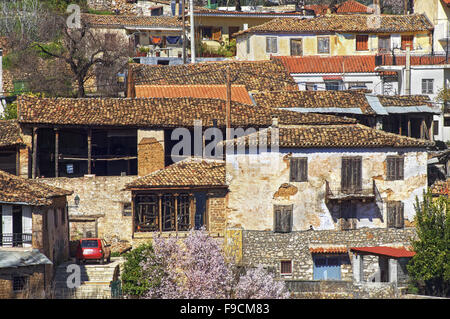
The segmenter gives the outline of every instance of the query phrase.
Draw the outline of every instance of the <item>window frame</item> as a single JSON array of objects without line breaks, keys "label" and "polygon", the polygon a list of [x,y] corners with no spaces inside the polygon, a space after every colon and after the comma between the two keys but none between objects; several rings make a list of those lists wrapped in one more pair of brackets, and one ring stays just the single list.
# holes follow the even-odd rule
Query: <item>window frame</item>
[{"label": "window frame", "polygon": [[[362,190],[363,170],[363,161],[362,156],[345,156],[341,158],[341,189],[343,192],[347,192],[358,191]],[[344,175],[348,171],[344,169],[344,165],[346,161],[351,161],[349,165],[350,165],[350,169],[352,172],[350,179],[347,176],[347,180],[351,182],[347,186],[345,182]],[[355,167],[354,166],[356,161],[359,161],[358,167],[359,171],[359,177],[357,181],[353,181],[353,176]]]},{"label": "window frame", "polygon": [[404,227],[404,203],[401,201],[387,201],[386,206],[386,227],[388,228],[392,228],[403,229]]},{"label": "window frame", "polygon": [[[389,35],[380,35],[382,36],[378,36],[378,51],[381,52],[389,52],[391,49],[391,36]],[[380,44],[383,42],[381,41],[386,41],[387,43],[388,44],[386,48],[380,46]]]},{"label": "window frame", "polygon": [[[318,36],[317,39],[317,53],[320,54],[330,54],[331,51],[330,44],[331,43],[330,38],[329,36]],[[321,51],[320,48],[320,42],[326,40],[327,44],[327,51]]]},{"label": "window frame", "polygon": [[[422,94],[434,94],[434,79],[424,78],[423,78],[421,82],[422,86]],[[431,91],[430,88],[430,82],[431,84]]]},{"label": "window frame", "polygon": [[[303,56],[303,38],[290,38],[289,44],[290,46],[290,56]],[[300,54],[293,54],[293,43],[300,43]]]},{"label": "window frame", "polygon": [[[265,52],[269,54],[274,54],[278,53],[278,37],[274,36],[267,36],[265,37],[266,43],[266,48]],[[273,49],[273,45],[275,42],[275,50]]]},{"label": "window frame", "polygon": [[[411,43],[410,46],[410,51],[413,51],[414,45],[414,35],[401,35],[401,49],[402,51],[406,51],[407,47],[407,44]],[[404,38],[411,39],[410,42],[408,39],[408,41]]]},{"label": "window frame", "polygon": [[308,180],[308,157],[291,157],[290,160],[289,181],[292,182],[307,182]]},{"label": "window frame", "polygon": [[[357,34],[355,37],[355,51],[360,52],[364,52],[369,51],[369,35],[367,34]],[[364,44],[364,49],[359,49],[357,44],[362,42],[358,42],[358,38],[362,38],[360,37],[364,37],[365,41],[363,42]]]},{"label": "window frame", "polygon": [[[280,275],[283,276],[292,276],[293,272],[293,261],[291,260],[280,260]],[[283,272],[283,265],[288,265],[289,263],[288,269],[289,267],[289,272]]]},{"label": "window frame", "polygon": [[402,155],[390,155],[386,157],[386,180],[389,181],[404,180],[404,171],[405,171],[404,167],[405,157]]},{"label": "window frame", "polygon": [[[12,281],[12,289],[14,293],[19,293],[23,291],[27,285],[29,280],[29,277],[27,276],[13,276]],[[20,282],[17,281],[19,280]]]},{"label": "window frame", "polygon": [[[273,231],[276,233],[288,233],[292,232],[293,226],[293,204],[289,205],[281,205],[275,204],[273,207],[274,212],[273,217]],[[289,216],[288,224],[283,224],[283,216],[287,214],[289,214],[288,218]],[[277,212],[278,211],[281,213],[277,214]],[[285,228],[287,225],[287,229]],[[280,220],[277,219],[279,218]]]}]

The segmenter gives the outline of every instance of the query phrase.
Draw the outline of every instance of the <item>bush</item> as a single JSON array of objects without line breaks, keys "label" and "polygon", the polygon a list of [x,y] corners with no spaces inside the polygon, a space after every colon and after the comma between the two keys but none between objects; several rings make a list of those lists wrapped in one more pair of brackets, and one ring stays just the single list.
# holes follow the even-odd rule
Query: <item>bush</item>
[{"label": "bush", "polygon": [[126,260],[124,264],[124,267],[122,275],[122,290],[125,295],[134,296],[140,296],[147,292],[150,287],[151,283],[150,281],[146,280],[146,276],[141,266],[142,263],[147,262],[153,258],[154,258],[154,252],[151,243],[146,243],[148,244],[143,244],[134,249],[129,252],[124,256]]}]

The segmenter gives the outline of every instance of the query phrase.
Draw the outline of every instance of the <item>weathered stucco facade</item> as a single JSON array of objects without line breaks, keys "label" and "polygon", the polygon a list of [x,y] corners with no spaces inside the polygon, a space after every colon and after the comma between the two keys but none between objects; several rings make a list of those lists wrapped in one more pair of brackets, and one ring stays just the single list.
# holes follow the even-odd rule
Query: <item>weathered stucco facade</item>
[{"label": "weathered stucco facade", "polygon": [[[227,224],[228,228],[239,228],[247,230],[273,231],[274,225],[274,205],[293,205],[293,216],[292,231],[308,230],[311,226],[316,230],[339,230],[339,205],[326,200],[326,182],[332,190],[340,188],[341,176],[341,159],[346,156],[360,156],[362,160],[362,188],[369,190],[375,185],[381,200],[365,201],[356,201],[357,209],[357,227],[382,228],[386,227],[386,201],[400,201],[404,202],[405,226],[411,225],[415,216],[414,205],[417,195],[420,199],[423,192],[427,187],[427,155],[424,150],[414,149],[281,149],[280,152],[264,153],[256,155],[227,155],[227,178],[230,192],[229,196]],[[386,181],[386,156],[401,154],[404,156],[404,180]],[[290,157],[308,157],[308,180],[304,182],[289,182]]]},{"label": "weathered stucco facade", "polygon": [[[249,34],[237,37],[237,58],[243,60],[269,60],[271,56],[291,56],[291,40],[302,40],[302,55],[340,56],[351,55],[372,55],[378,51],[379,37],[385,35],[390,35],[391,39],[391,49],[401,47],[401,35],[414,35],[413,48],[413,52],[419,54],[426,54],[431,52],[432,48],[432,35],[428,33],[376,34],[369,34],[368,45],[368,50],[357,50],[356,41],[356,34],[344,33],[340,34],[334,33],[319,34],[305,33],[292,34],[269,33],[265,34]],[[318,52],[318,37],[329,37],[329,53],[324,53]],[[266,47],[266,37],[276,37],[277,45],[277,52],[267,52]],[[247,45],[250,46],[248,50]]]}]

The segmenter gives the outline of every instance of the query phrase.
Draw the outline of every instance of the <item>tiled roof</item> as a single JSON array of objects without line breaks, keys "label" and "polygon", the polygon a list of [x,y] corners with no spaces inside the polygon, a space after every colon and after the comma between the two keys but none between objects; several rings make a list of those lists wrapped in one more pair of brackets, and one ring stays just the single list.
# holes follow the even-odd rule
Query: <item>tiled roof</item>
[{"label": "tiled roof", "polygon": [[258,106],[278,108],[311,108],[356,109],[360,109],[362,114],[371,115],[377,114],[370,106],[365,96],[365,94],[357,91],[275,91],[271,92],[254,93],[253,98]]},{"label": "tiled roof", "polygon": [[365,56],[332,56],[328,57],[314,56],[300,56],[302,57],[287,56],[271,57],[275,60],[280,60],[291,74],[296,73],[366,73],[377,73],[375,70],[375,55],[369,55]]},{"label": "tiled roof", "polygon": [[[119,126],[157,128],[192,127],[197,119],[202,120],[202,126],[213,127],[213,120],[217,120],[218,127],[225,127],[226,101],[217,99],[183,98],[140,98],[136,99],[126,98],[40,98],[24,95],[18,97],[18,115],[20,123],[62,125],[101,126]],[[231,110],[231,121],[233,127],[267,127],[271,125],[273,116],[279,117],[280,124],[290,125],[307,124],[341,124],[356,123],[353,119],[317,114],[304,114],[296,112],[253,106],[232,101]]]},{"label": "tiled roof", "polygon": [[[225,100],[226,98],[226,85],[135,85],[135,94],[137,98],[146,97],[153,97],[160,98],[164,97],[168,98],[181,97],[208,98],[217,98]],[[247,104],[253,104],[245,85],[231,85],[231,100],[237,102]]]},{"label": "tiled roof", "polygon": [[12,146],[24,143],[20,135],[20,128],[17,122],[18,121],[13,120],[3,121],[4,120],[0,121],[0,147],[11,146]]},{"label": "tiled roof", "polygon": [[226,175],[225,162],[221,161],[208,160],[204,159],[189,158],[171,165],[167,167],[140,178],[126,185],[126,189],[141,188],[181,187],[226,187]]},{"label": "tiled roof", "polygon": [[291,33],[314,32],[335,32],[358,33],[364,32],[377,33],[391,33],[412,32],[429,31],[433,30],[433,26],[426,16],[422,14],[416,14],[412,15],[382,15],[379,25],[372,20],[374,16],[370,15],[330,15],[320,16],[310,19],[292,18],[274,19],[265,23],[236,33],[236,35],[248,33]]},{"label": "tiled roof", "polygon": [[430,105],[431,101],[428,95],[412,95],[398,96],[400,95],[393,96],[381,95],[379,96],[378,97],[380,102],[384,107],[397,106],[405,107],[409,106],[413,106]]},{"label": "tiled roof", "polygon": [[144,84],[149,85],[206,85],[217,84],[224,85],[226,82],[226,67],[230,66],[230,74],[233,85],[245,85],[248,91],[264,91],[279,90],[296,89],[297,85],[280,61],[224,61],[222,62],[211,62],[169,66],[155,65],[131,64],[131,69],[133,80],[136,85],[140,85]]},{"label": "tiled roof", "polygon": [[[349,0],[337,5],[336,8],[336,13],[341,14],[369,13],[373,13],[374,11],[373,9],[353,0]],[[315,14],[318,15],[322,14],[326,14],[330,6],[325,4],[314,4],[312,5],[306,5],[305,8],[310,10],[314,10]]]},{"label": "tiled roof", "polygon": [[416,254],[414,251],[408,250],[404,247],[398,247],[400,248],[395,247],[379,246],[376,247],[353,247],[352,246],[351,251],[355,252],[371,254],[384,256],[396,258],[408,257],[412,257]]},{"label": "tiled roof", "polygon": [[443,195],[448,196],[450,193],[450,179],[444,180],[446,181],[440,180],[436,181],[431,187],[431,193],[434,195]]},{"label": "tiled roof", "polygon": [[25,179],[2,171],[0,171],[0,201],[8,203],[21,203],[36,206],[44,206],[52,204],[51,198],[71,195],[73,192],[41,183],[34,180]]},{"label": "tiled roof", "polygon": [[138,26],[143,27],[151,27],[174,28],[182,28],[182,20],[177,17],[165,16],[148,16],[126,15],[104,15],[86,14],[82,14],[82,21],[87,23],[93,26],[104,26],[124,28],[125,27],[134,27]]},{"label": "tiled roof", "polygon": [[[411,55],[410,64],[415,66],[418,65],[433,65],[448,64],[447,59],[445,55],[418,55],[420,56]],[[394,61],[394,57],[389,54],[382,54],[381,57],[381,65],[385,66],[396,65],[406,65],[406,55],[395,55],[395,64]]]},{"label": "tiled roof", "polygon": [[[416,147],[423,148],[433,146],[434,142],[426,140],[417,139],[403,136],[375,129],[359,124],[353,125],[324,125],[320,126],[312,125],[299,126],[290,128],[286,128],[280,127],[278,141],[274,141],[275,146],[277,144],[283,148],[372,148],[391,147],[395,148]],[[264,140],[259,134],[263,134],[260,132],[234,139],[233,142],[237,145],[254,145],[259,139]],[[267,136],[267,144],[272,145],[271,135],[272,129],[267,129],[263,131]],[[226,141],[227,144],[231,142]]]},{"label": "tiled roof", "polygon": [[203,8],[198,8],[194,11],[194,15],[199,16],[222,16],[220,17],[226,16],[231,17],[235,16],[240,17],[250,17],[258,18],[265,17],[269,18],[274,17],[272,18],[282,17],[280,18],[287,17],[300,17],[305,16],[299,12],[293,12],[271,11],[261,11],[257,12],[239,11],[231,11],[214,9],[210,9],[202,7]]},{"label": "tiled roof", "polygon": [[329,253],[340,254],[346,253],[348,252],[347,247],[343,246],[321,246],[317,247],[310,247],[309,249],[310,253],[315,254],[331,254]]}]

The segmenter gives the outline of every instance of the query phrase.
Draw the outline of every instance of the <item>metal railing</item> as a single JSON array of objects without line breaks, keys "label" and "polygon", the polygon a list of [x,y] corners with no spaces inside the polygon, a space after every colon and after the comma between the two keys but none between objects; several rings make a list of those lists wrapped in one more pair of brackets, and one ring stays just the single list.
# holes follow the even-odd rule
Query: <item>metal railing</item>
[{"label": "metal railing", "polygon": [[0,233],[0,246],[9,247],[22,247],[24,243],[25,244],[32,244],[32,234],[30,233]]},{"label": "metal railing", "polygon": [[371,185],[365,185],[362,187],[351,187],[345,188],[339,185],[334,187],[333,188],[327,180],[325,185],[326,189],[326,200],[333,199],[344,199],[349,198],[347,199],[360,198],[371,198],[375,199],[378,191],[374,180],[373,179]]}]

